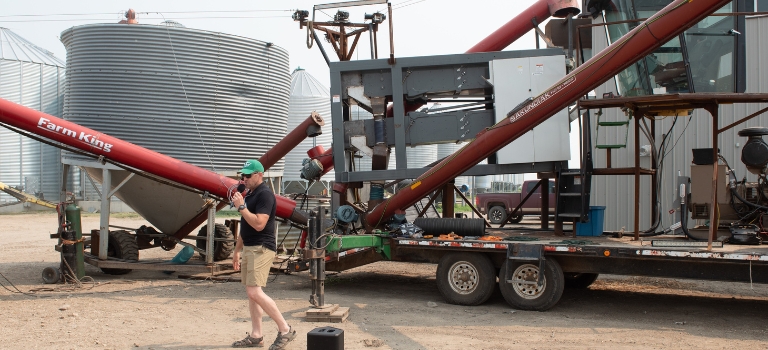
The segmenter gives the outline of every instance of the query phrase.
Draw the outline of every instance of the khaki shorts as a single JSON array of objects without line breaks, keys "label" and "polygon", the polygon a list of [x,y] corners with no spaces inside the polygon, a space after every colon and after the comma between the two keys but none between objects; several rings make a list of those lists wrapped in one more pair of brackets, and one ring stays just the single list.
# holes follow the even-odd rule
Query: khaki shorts
[{"label": "khaki shorts", "polygon": [[268,276],[276,253],[260,245],[258,246],[244,246],[243,248],[241,264],[241,283],[247,286],[255,286],[266,287]]}]

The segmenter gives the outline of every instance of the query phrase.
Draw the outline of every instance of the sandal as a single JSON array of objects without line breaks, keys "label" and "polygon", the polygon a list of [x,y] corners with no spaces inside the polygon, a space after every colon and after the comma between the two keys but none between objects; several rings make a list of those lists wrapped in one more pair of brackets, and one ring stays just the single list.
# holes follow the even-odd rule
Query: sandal
[{"label": "sandal", "polygon": [[278,331],[277,337],[273,344],[269,348],[269,350],[280,350],[285,349],[288,343],[293,340],[296,336],[296,331],[290,327],[288,333],[283,334]]},{"label": "sandal", "polygon": [[263,341],[263,337],[257,338],[251,337],[249,333],[245,333],[248,335],[243,339],[238,341],[235,341],[232,345],[233,348],[260,347],[263,347],[264,345]]}]

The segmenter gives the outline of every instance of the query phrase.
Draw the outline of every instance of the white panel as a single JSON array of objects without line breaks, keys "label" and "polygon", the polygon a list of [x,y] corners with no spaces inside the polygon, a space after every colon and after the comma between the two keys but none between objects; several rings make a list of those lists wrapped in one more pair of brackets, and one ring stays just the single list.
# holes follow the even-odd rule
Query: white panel
[{"label": "white panel", "polygon": [[[561,79],[565,74],[564,55],[497,60],[491,62],[491,75],[494,86],[496,122],[503,120],[508,112],[513,109],[527,98],[537,96]],[[503,164],[540,162],[545,161],[562,161],[570,159],[570,147],[567,111],[563,110],[497,152],[498,163]]]},{"label": "white panel", "polygon": [[[534,138],[534,160],[537,162],[570,160],[570,152],[569,125],[568,119],[567,110],[562,110],[546,120],[539,125],[533,130]],[[565,66],[565,60],[564,56],[544,56],[529,58],[530,62],[531,80],[531,90],[532,96],[537,96],[541,94],[561,79],[566,75]]]},{"label": "white panel", "polygon": [[[495,99],[495,123],[505,119],[507,113],[513,109],[527,98],[531,97],[530,84],[531,75],[529,58],[518,58],[514,59],[496,60],[490,62],[492,81],[494,85]],[[496,153],[498,163],[529,163],[535,161],[532,147],[534,136],[532,132],[528,132]]]}]

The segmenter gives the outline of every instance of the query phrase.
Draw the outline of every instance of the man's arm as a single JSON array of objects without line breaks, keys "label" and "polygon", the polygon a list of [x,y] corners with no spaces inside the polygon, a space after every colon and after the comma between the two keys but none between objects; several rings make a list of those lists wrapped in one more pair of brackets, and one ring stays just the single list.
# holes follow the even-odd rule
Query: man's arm
[{"label": "man's arm", "polygon": [[[253,228],[257,231],[262,231],[265,227],[269,219],[269,214],[255,213],[251,213],[246,205],[244,209],[239,211],[245,221]],[[245,204],[245,201],[241,194],[237,192],[235,192],[232,197],[232,201],[235,206],[238,207]]]},{"label": "man's arm", "polygon": [[238,235],[235,248],[234,247],[233,260],[233,268],[236,272],[240,270],[240,253],[243,249],[243,245],[242,236]]},{"label": "man's arm", "polygon": [[257,231],[262,231],[265,227],[269,219],[269,214],[255,214],[250,212],[247,207],[239,212],[242,216],[249,225]]}]

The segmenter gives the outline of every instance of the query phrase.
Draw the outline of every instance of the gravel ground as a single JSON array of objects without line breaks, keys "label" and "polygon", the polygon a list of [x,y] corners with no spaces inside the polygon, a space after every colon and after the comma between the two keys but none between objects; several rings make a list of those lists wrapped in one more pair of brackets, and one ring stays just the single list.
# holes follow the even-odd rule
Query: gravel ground
[{"label": "gravel ground", "polygon": [[[768,348],[768,286],[762,285],[639,277],[603,276],[587,290],[566,290],[559,304],[547,312],[519,311],[509,307],[498,292],[485,304],[473,307],[446,304],[439,295],[435,281],[436,265],[380,262],[329,276],[326,286],[326,302],[350,307],[350,318],[344,323],[331,325],[344,330],[345,349],[418,349],[683,348]],[[56,228],[55,213],[0,215],[0,262],[1,283],[13,291],[9,281],[27,295],[0,289],[1,349],[204,349],[227,348],[234,341],[242,338],[250,327],[244,290],[241,284],[182,279],[154,271],[137,271],[121,276],[110,276],[87,264],[86,273],[95,281],[76,288],[71,285],[44,285],[40,276],[45,267],[56,265],[59,257],[49,236]],[[329,323],[303,322],[299,317],[308,308],[309,278],[305,272],[291,275],[277,275],[265,290],[272,297],[299,334],[290,349],[306,349],[306,332]],[[140,217],[113,217],[112,225],[136,227],[146,223]],[[173,257],[175,253],[154,249],[140,252],[142,257]],[[98,228],[98,215],[86,215],[83,219],[83,230]],[[265,340],[269,342],[277,335],[274,324],[265,316]]]}]

